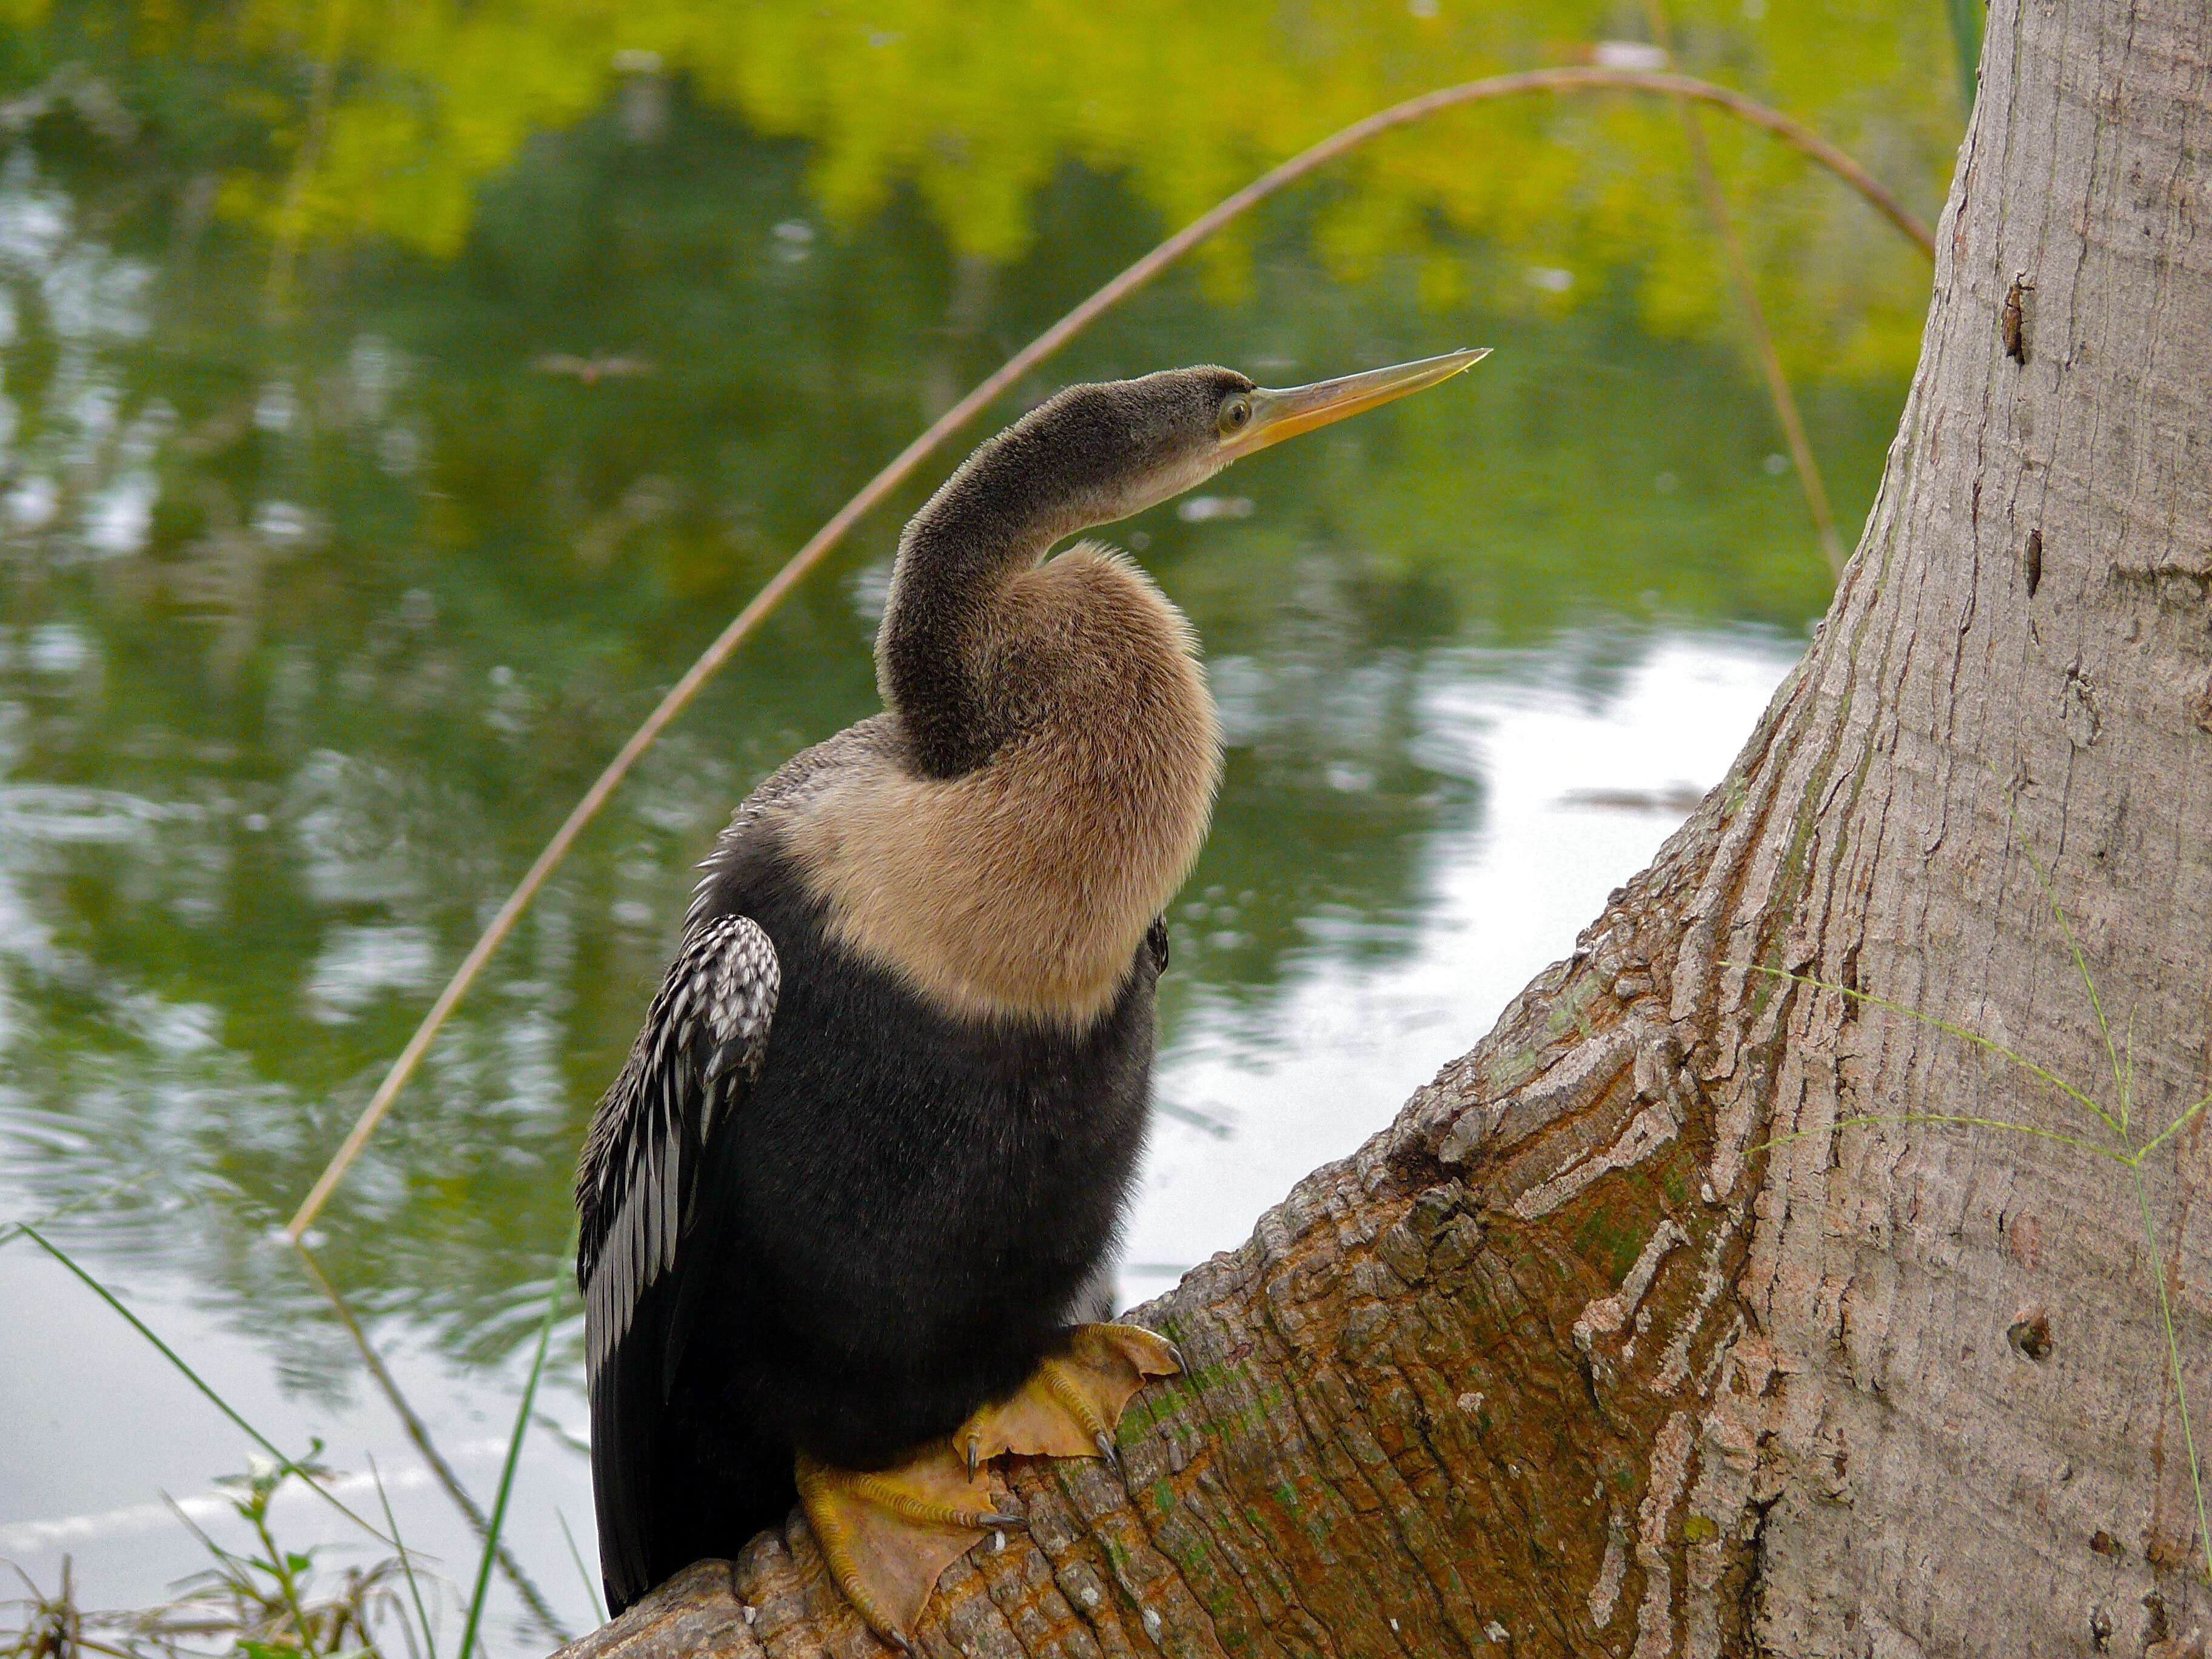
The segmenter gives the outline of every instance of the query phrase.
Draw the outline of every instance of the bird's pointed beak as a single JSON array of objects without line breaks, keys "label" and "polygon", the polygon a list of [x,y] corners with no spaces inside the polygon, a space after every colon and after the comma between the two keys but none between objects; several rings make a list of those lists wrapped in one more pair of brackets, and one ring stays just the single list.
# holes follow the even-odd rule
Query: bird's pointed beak
[{"label": "bird's pointed beak", "polygon": [[1252,394],[1253,415],[1248,426],[1223,446],[1230,459],[1239,459],[1291,438],[1437,385],[1489,356],[1491,348],[1467,349],[1290,389],[1258,389]]}]

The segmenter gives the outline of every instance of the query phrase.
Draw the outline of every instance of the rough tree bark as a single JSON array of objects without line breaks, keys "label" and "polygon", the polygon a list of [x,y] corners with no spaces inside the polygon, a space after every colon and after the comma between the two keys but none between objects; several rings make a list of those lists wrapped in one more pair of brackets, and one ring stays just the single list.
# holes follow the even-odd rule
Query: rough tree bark
[{"label": "rough tree bark", "polygon": [[[1127,1483],[1093,1464],[1018,1470],[1030,1531],[955,1565],[920,1631],[929,1656],[1390,1654],[2202,1655],[2212,1606],[2158,1306],[2164,1273],[2204,1432],[2212,1339],[2212,1113],[2194,1121],[2142,1166],[2163,1259],[2151,1260],[2127,1169],[2018,1131],[1847,1119],[1948,1113],[2081,1132],[2082,1109],[1952,1035],[1742,963],[1833,981],[1986,1033],[2112,1101],[2112,1061],[2027,853],[2045,861],[2118,1029],[2132,1022],[2135,1145],[2212,1086],[2212,52],[2205,0],[1996,0],[1990,18],[1982,94],[1947,210],[1924,354],[1875,512],[1822,629],[1720,787],[1557,964],[1358,1155],[1303,1182],[1240,1250],[1215,1259],[1139,1316],[1181,1343],[1193,1371],[1142,1396],[1124,1432]],[[737,1563],[696,1567],[568,1659],[874,1654],[797,1520]]]}]

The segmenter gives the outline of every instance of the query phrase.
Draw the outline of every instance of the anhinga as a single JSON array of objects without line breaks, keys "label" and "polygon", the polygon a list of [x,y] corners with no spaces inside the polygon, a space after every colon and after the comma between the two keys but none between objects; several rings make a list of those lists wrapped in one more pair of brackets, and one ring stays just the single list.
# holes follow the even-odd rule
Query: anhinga
[{"label": "anhinga", "polygon": [[1060,539],[1176,496],[1244,454],[1448,379],[1485,354],[1468,350],[1291,390],[1265,390],[1234,370],[1206,366],[1066,390],[974,453],[902,533],[876,653],[885,711],[793,757],[744,801],[707,862],[676,957],[623,1070],[599,1106],[578,1172],[597,1509],[605,1588],[615,1612],[697,1558],[732,1554],[799,1500],[843,1592],[878,1633],[899,1645],[942,1569],[990,1528],[1010,1524],[980,1465],[1003,1454],[1112,1456],[1114,1426],[1144,1378],[1178,1369],[1169,1345],[1092,1305],[1146,1127],[1156,982],[1169,954],[1162,914],[1200,849],[1220,770],[1217,721],[1185,619],[1129,560],[1090,543],[1045,558]]}]

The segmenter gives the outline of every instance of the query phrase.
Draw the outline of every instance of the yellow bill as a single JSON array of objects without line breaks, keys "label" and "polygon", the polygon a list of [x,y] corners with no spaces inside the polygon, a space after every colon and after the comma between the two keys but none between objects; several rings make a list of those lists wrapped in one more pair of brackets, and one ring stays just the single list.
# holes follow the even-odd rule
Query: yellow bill
[{"label": "yellow bill", "polygon": [[1249,421],[1224,446],[1231,459],[1238,459],[1291,438],[1442,383],[1490,355],[1490,348],[1471,349],[1289,389],[1257,388],[1251,395],[1252,413]]}]

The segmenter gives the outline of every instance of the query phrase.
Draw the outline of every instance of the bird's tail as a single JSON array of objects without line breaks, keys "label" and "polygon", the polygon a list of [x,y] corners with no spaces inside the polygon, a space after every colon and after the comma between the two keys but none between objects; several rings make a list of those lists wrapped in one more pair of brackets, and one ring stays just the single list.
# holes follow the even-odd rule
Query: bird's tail
[{"label": "bird's tail", "polygon": [[758,1531],[783,1524],[797,1499],[793,1459],[787,1448],[766,1445],[747,1436],[732,1414],[679,1389],[673,1402],[664,1385],[659,1344],[637,1340],[659,1322],[650,1318],[635,1323],[592,1381],[592,1458],[603,1579],[611,1615],[617,1615],[669,1577],[700,1559],[733,1559]]}]

